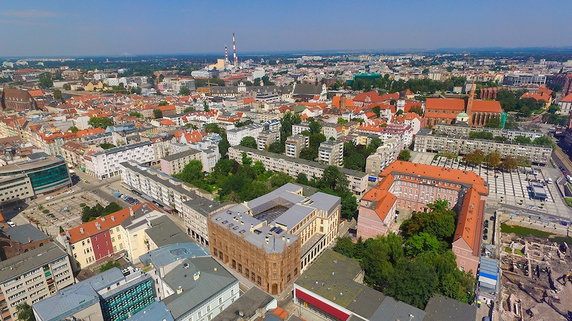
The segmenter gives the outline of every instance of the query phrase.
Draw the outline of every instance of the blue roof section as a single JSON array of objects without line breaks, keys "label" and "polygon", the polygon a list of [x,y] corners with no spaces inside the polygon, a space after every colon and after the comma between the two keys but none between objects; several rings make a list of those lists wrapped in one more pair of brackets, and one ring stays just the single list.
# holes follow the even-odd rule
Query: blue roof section
[{"label": "blue roof section", "polygon": [[498,276],[495,274],[490,274],[481,272],[480,271],[479,276],[481,276],[494,280],[498,280]]},{"label": "blue roof section", "polygon": [[160,301],[156,301],[144,309],[140,311],[131,317],[126,320],[128,321],[175,321],[164,302]]},{"label": "blue roof section", "polygon": [[146,265],[152,264],[156,268],[161,267],[182,259],[187,259],[197,257],[204,257],[211,256],[207,249],[193,242],[188,242],[186,243],[177,243],[166,245],[140,256],[140,261]]}]

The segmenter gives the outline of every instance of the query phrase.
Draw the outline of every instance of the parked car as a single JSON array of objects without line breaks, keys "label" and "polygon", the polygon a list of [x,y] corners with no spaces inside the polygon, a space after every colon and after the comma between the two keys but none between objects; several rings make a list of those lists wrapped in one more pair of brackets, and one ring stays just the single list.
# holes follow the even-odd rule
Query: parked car
[{"label": "parked car", "polygon": [[7,220],[7,224],[11,227],[15,227],[16,225],[13,221],[9,220],[8,222]]}]

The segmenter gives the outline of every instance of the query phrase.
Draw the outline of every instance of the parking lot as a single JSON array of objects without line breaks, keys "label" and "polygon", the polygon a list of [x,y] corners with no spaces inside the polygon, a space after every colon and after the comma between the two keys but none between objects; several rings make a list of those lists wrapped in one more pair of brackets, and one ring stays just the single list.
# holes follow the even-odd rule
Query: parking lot
[{"label": "parking lot", "polygon": [[[451,159],[444,157],[438,157],[434,154],[426,153],[413,153],[412,161],[414,162],[475,172],[479,175],[487,182],[489,189],[488,201],[491,203],[504,204],[520,207],[524,209],[539,211],[547,214],[560,216],[570,218],[571,210],[566,205],[555,183],[561,174],[557,168],[531,166],[533,167],[519,167],[518,170],[508,172],[490,168],[485,165],[472,166],[468,165],[460,159]],[[542,200],[533,198],[529,188],[532,185],[542,186],[546,194],[546,199]],[[548,184],[549,179],[553,182]]]}]

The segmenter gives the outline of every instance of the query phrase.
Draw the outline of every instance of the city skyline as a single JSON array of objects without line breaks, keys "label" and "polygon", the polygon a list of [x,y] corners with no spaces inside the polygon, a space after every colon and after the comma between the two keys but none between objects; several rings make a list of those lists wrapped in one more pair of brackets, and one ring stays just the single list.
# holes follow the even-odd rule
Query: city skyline
[{"label": "city skyline", "polygon": [[9,45],[3,48],[0,56],[72,56],[202,54],[223,53],[225,45],[231,48],[233,31],[237,37],[238,53],[301,51],[346,51],[433,50],[443,48],[482,48],[561,47],[572,43],[572,26],[565,15],[572,10],[572,2],[554,0],[544,4],[557,9],[539,25],[537,10],[530,9],[537,4],[531,1],[504,1],[500,3],[485,1],[479,3],[444,1],[434,3],[416,2],[404,4],[368,1],[337,3],[319,1],[308,3],[297,1],[270,5],[261,1],[209,3],[189,3],[178,1],[161,4],[143,0],[136,4],[100,1],[95,9],[86,4],[67,1],[47,4],[37,3],[33,9],[18,3],[5,4],[0,11],[0,37]]}]

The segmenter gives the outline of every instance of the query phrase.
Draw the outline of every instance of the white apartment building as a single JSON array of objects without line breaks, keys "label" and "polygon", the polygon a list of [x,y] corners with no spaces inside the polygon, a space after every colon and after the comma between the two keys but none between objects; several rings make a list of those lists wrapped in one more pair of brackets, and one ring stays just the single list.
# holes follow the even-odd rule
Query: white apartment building
[{"label": "white apartment building", "polygon": [[572,109],[572,93],[562,98],[558,103],[559,109],[558,113],[562,115],[568,115],[571,113]]},{"label": "white apartment building", "polygon": [[262,150],[267,150],[267,149],[270,145],[271,144],[275,142],[280,141],[280,132],[278,131],[270,132],[272,131],[262,131],[261,134],[256,137],[257,145],[257,149]]},{"label": "white apartment building", "polygon": [[[310,179],[313,177],[320,178],[324,170],[328,165],[302,159],[298,158],[291,158],[287,156],[249,148],[241,146],[235,146],[228,149],[229,158],[242,163],[242,153],[246,153],[249,158],[254,162],[258,161],[262,162],[267,170],[278,171],[286,173],[292,177],[296,177],[303,172]],[[362,195],[366,190],[368,186],[367,174],[363,172],[341,168],[338,169],[346,175],[349,184],[348,188],[356,195]]]},{"label": "white apartment building", "polygon": [[309,137],[303,135],[297,134],[299,135],[294,135],[289,137],[285,142],[285,155],[289,157],[291,157],[298,158],[302,149],[309,146]]},{"label": "white apartment building", "polygon": [[1,320],[17,320],[17,305],[24,303],[31,305],[45,298],[52,296],[58,291],[70,285],[74,284],[74,278],[68,254],[53,241],[45,245],[0,262],[0,295],[4,298],[0,302]]},{"label": "white apartment building", "polygon": [[366,173],[370,176],[369,179],[372,180],[376,180],[382,170],[384,169],[390,164],[396,160],[400,152],[403,148],[402,142],[396,138],[390,138],[384,142],[382,146],[378,147],[375,153],[371,154],[366,161]]},{"label": "white apartment building", "polygon": [[188,149],[188,150],[166,156],[160,160],[161,171],[169,175],[179,174],[191,160],[197,160],[202,162],[202,155],[201,151],[193,149]]},{"label": "white apartment building", "polygon": [[343,165],[343,142],[334,141],[328,140],[329,141],[322,142],[319,147],[318,154],[319,163],[320,162],[330,165],[341,166]]},{"label": "white apartment building", "polygon": [[292,125],[292,135],[296,135],[300,134],[304,131],[310,131],[310,127],[308,125],[302,124],[294,124],[296,125]]},{"label": "white apartment building", "polygon": [[140,142],[136,143],[117,147],[93,154],[85,156],[86,172],[87,173],[99,179],[103,179],[115,176],[121,174],[121,163],[129,161],[133,161],[137,163],[146,164],[156,161],[153,145],[151,142]]},{"label": "white apartment building", "polygon": [[264,129],[264,126],[261,124],[252,124],[245,126],[231,129],[227,130],[227,138],[231,146],[239,145],[242,139],[248,136],[255,138],[259,136]]}]

